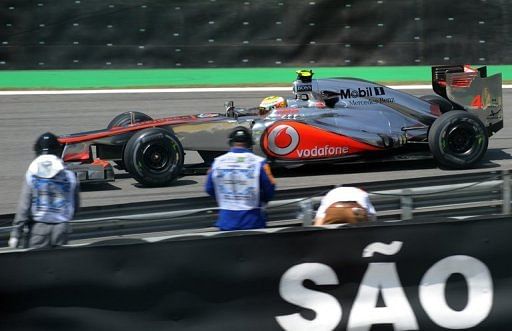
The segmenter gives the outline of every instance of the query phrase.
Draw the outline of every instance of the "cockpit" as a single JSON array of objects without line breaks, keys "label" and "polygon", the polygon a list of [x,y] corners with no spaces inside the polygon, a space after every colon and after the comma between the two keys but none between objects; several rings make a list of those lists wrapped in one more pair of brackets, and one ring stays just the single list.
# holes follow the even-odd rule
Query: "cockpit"
[{"label": "cockpit", "polygon": [[327,108],[333,108],[339,99],[332,96],[327,96],[322,93],[319,93],[316,87],[317,81],[313,79],[313,70],[302,69],[297,71],[297,78],[292,85],[292,91],[295,98],[289,99],[279,96],[269,96],[264,98],[256,108],[238,108],[234,106],[232,101],[226,104],[226,116],[230,117],[249,116],[276,117],[281,117],[283,114],[287,116],[291,114],[295,116],[304,112],[306,107],[312,110]]}]

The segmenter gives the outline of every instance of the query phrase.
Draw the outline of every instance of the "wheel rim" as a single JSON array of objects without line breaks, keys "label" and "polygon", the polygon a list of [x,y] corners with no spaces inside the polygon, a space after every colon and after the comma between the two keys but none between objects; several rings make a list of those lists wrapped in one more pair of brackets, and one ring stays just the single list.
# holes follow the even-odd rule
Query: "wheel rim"
[{"label": "wheel rim", "polygon": [[453,127],[448,131],[446,137],[447,147],[451,152],[455,154],[464,155],[471,154],[476,148],[476,144],[478,132],[477,133],[473,126],[466,124],[462,124]]},{"label": "wheel rim", "polygon": [[145,146],[142,152],[143,164],[145,168],[151,171],[156,172],[160,172],[168,168],[168,167],[172,162],[172,154],[170,148],[161,144],[150,144]]}]

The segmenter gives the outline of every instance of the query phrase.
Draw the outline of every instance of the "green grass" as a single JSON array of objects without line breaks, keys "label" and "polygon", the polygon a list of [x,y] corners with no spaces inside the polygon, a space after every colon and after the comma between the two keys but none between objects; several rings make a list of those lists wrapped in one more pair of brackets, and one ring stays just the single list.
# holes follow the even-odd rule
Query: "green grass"
[{"label": "green grass", "polygon": [[[301,68],[297,67],[289,68],[232,68],[200,69],[133,69],[123,70],[109,69],[87,70],[10,70],[0,71],[0,90],[46,89],[93,89],[116,88],[199,87],[222,86],[288,86],[296,77],[295,71],[299,69],[313,69],[316,78],[339,77],[354,77],[389,84],[430,83],[431,79],[430,67],[424,66],[403,66],[399,67],[335,67]],[[502,72],[504,81],[512,81],[512,65],[502,65],[500,66],[488,66],[488,75]]]}]

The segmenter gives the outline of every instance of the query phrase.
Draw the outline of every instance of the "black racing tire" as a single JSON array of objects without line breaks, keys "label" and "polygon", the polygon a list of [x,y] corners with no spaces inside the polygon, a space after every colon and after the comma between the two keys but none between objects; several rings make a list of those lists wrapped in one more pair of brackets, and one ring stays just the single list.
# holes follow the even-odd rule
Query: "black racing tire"
[{"label": "black racing tire", "polygon": [[453,169],[463,169],[472,167],[483,157],[487,150],[489,140],[487,130],[481,120],[476,116],[465,111],[460,110],[456,110],[445,113],[435,120],[429,130],[428,139],[430,150],[437,162],[442,166]]},{"label": "black racing tire", "polygon": [[[129,111],[120,114],[114,117],[109,123],[107,127],[109,129],[116,127],[125,127],[132,123],[132,115],[133,113],[133,119],[135,124],[136,123],[150,120],[154,120],[150,116],[145,114],[141,112],[133,111]],[[118,169],[122,169],[126,170],[125,163],[121,160],[117,161],[114,161]]]},{"label": "black racing tire", "polygon": [[152,120],[150,116],[145,114],[141,112],[133,111],[134,112],[129,111],[120,114],[114,117],[110,122],[106,128],[110,129],[114,127],[125,127],[131,124],[132,114],[133,114],[134,123],[138,123],[140,122]]},{"label": "black racing tire", "polygon": [[421,96],[420,99],[421,99],[428,102],[432,104],[436,104],[438,105],[440,110],[443,114],[454,109],[454,107],[452,103],[446,99],[438,95],[424,95],[426,96]]},{"label": "black racing tire", "polygon": [[145,186],[156,187],[169,185],[178,178],[182,171],[184,162],[184,153],[182,145],[176,136],[171,132],[163,128],[149,128],[137,132],[130,138],[125,147],[123,156],[123,160],[127,171],[140,183]]}]

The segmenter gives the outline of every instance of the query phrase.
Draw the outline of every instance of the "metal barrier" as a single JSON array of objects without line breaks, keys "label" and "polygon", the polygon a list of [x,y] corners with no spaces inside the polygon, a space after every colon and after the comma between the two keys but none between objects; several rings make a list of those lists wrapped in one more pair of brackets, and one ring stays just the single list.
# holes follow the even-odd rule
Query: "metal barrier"
[{"label": "metal barrier", "polygon": [[[486,179],[481,181],[437,186],[415,187],[387,190],[369,191],[370,198],[377,211],[378,220],[402,221],[427,217],[457,217],[478,216],[484,214],[510,214],[510,202],[511,198],[510,175],[507,170],[499,174],[492,174]],[[289,203],[295,202],[299,204],[301,212],[299,217],[304,225],[310,225],[314,217],[314,212],[321,200],[321,196],[299,200],[284,202]],[[271,208],[277,206],[270,204]]]},{"label": "metal barrier", "polygon": [[[368,192],[377,212],[378,221],[404,221],[413,219],[418,220],[445,217],[467,217],[494,214],[511,215],[511,197],[510,174],[508,170],[448,176],[440,176],[401,180],[364,183],[348,183],[343,186],[355,186],[363,188]],[[72,240],[157,232],[187,232],[211,230],[217,215],[217,208],[214,200],[208,197],[199,197],[195,199],[169,200],[146,203],[84,208],[72,222],[73,226]],[[307,226],[312,224],[314,213],[324,195],[336,185],[310,188],[278,191],[275,200],[269,203],[267,209],[269,216],[268,227],[297,226]],[[0,242],[0,246],[7,243],[9,233],[12,227],[8,225],[14,215],[0,215]]]}]

